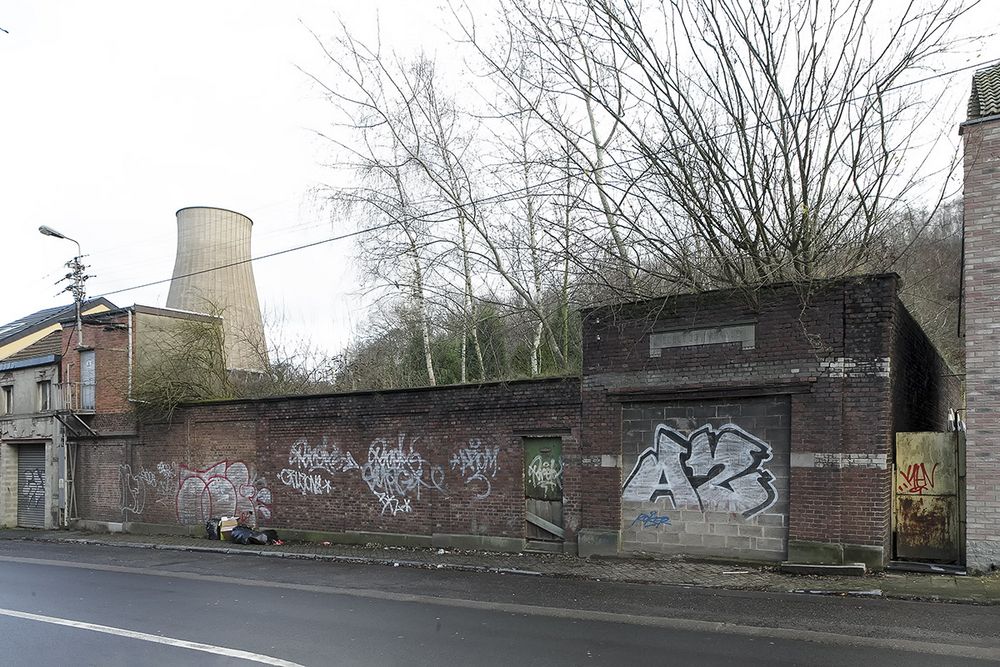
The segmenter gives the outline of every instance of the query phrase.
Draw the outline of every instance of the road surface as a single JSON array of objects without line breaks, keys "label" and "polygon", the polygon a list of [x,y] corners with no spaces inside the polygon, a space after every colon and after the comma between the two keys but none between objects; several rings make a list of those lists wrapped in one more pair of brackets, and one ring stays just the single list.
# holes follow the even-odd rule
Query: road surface
[{"label": "road surface", "polygon": [[731,591],[407,568],[99,546],[0,541],[0,663],[7,665],[641,665],[831,665],[876,663],[881,665],[975,665],[1000,663],[1000,607]]}]

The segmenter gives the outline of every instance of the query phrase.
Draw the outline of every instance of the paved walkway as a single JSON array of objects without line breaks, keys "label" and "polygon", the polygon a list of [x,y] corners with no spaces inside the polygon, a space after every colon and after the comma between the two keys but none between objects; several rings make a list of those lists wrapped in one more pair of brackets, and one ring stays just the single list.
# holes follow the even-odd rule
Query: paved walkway
[{"label": "paved walkway", "polygon": [[599,558],[582,559],[572,556],[531,553],[517,554],[389,547],[372,544],[362,546],[322,543],[292,543],[279,546],[248,546],[188,537],[93,533],[66,531],[18,530],[0,530],[0,539],[94,544],[124,547],[216,552],[286,558],[302,558],[426,568],[444,568],[474,571],[585,578],[595,580],[782,592],[808,592],[818,594],[876,596],[1000,605],[1000,573],[984,576],[906,573],[879,573],[858,577],[785,574],[770,566],[736,565],[678,557],[669,559]]}]

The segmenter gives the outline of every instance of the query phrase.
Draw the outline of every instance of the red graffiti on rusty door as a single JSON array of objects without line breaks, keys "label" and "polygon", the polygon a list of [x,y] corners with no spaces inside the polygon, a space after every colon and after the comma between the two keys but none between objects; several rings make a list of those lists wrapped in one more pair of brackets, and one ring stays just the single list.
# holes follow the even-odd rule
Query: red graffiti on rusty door
[{"label": "red graffiti on rusty door", "polygon": [[898,487],[898,492],[913,494],[923,494],[924,491],[933,490],[934,486],[934,476],[939,464],[935,462],[928,475],[925,463],[912,463],[906,469],[898,472],[903,481]]}]

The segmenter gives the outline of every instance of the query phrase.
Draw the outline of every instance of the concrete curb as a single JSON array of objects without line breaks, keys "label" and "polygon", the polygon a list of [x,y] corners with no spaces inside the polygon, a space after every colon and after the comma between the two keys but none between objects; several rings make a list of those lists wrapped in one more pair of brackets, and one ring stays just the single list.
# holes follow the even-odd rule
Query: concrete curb
[{"label": "concrete curb", "polygon": [[444,569],[460,571],[500,574],[512,574],[530,576],[544,576],[541,572],[511,568],[466,564],[438,563],[401,559],[385,559],[372,557],[316,554],[282,551],[246,549],[223,547],[160,544],[156,543],[107,541],[82,538],[65,538],[57,539],[38,537],[20,537],[13,539],[21,541],[90,545],[185,552],[210,553],[220,553],[226,555],[242,555],[275,558],[339,562],[425,569]]},{"label": "concrete curb", "polygon": [[790,580],[762,585],[728,585],[718,582],[678,582],[643,579],[609,579],[588,572],[543,572],[525,569],[463,563],[436,563],[416,560],[352,555],[307,553],[266,549],[240,548],[220,546],[182,545],[146,542],[24,535],[2,538],[12,541],[74,544],[184,552],[255,556],[261,557],[397,567],[431,570],[435,569],[481,573],[580,579],[592,581],[608,581],[625,584],[642,584],[657,583],[668,586],[730,590],[748,590],[765,592],[858,597],[880,597],[886,599],[971,604],[989,606],[1000,606],[1000,597],[943,594],[939,591],[898,591],[882,588],[876,596],[873,590],[823,589],[822,585],[805,587],[791,579],[792,575],[785,575]]}]

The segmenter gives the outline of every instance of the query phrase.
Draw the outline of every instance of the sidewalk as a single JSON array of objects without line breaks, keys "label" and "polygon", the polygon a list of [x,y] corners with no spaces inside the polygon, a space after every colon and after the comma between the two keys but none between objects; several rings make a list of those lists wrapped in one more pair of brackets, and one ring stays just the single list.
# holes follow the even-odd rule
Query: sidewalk
[{"label": "sidewalk", "polygon": [[899,573],[879,573],[858,577],[785,574],[770,566],[725,564],[684,558],[658,559],[617,558],[613,559],[582,559],[572,556],[531,553],[517,554],[387,547],[371,544],[362,546],[335,544],[295,543],[278,546],[248,546],[188,537],[93,533],[78,531],[17,530],[0,530],[0,540],[17,540],[207,552],[286,558],[297,558],[384,565],[517,574],[529,576],[557,576],[626,583],[646,583],[746,590],[901,598],[985,604],[1000,604],[1000,573],[980,577],[936,574]]}]

